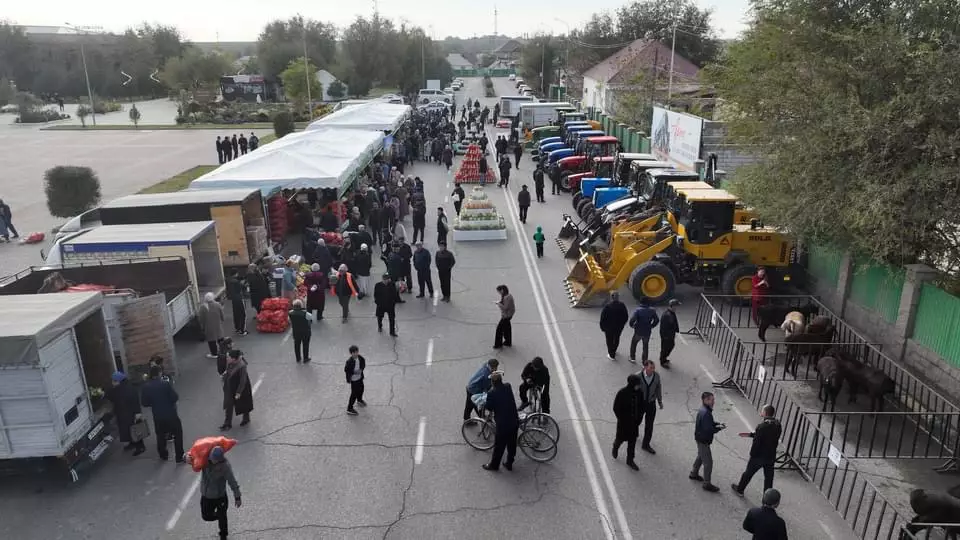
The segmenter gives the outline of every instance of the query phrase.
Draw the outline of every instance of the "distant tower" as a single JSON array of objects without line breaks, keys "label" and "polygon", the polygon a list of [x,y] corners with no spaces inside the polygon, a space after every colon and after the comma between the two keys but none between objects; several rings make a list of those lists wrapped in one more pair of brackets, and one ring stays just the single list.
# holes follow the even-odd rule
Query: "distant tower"
[{"label": "distant tower", "polygon": [[494,36],[498,36],[498,11],[495,5],[494,7]]}]

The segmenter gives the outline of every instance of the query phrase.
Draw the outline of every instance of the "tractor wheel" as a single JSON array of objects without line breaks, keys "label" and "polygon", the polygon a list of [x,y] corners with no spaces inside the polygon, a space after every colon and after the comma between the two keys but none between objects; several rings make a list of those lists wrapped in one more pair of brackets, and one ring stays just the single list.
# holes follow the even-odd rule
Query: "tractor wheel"
[{"label": "tractor wheel", "polygon": [[721,280],[721,293],[730,297],[730,302],[739,305],[744,305],[750,302],[752,291],[752,278],[755,274],[757,270],[755,265],[745,262],[741,262],[733,265],[725,270]]},{"label": "tractor wheel", "polygon": [[572,200],[572,204],[575,210],[578,209],[579,204],[584,198],[582,191],[577,191],[573,196]]},{"label": "tractor wheel", "polygon": [[660,261],[648,261],[635,268],[631,274],[628,282],[631,292],[638,301],[646,299],[653,304],[663,302],[673,295],[676,285],[676,279],[670,268]]},{"label": "tractor wheel", "polygon": [[594,208],[591,199],[585,199],[580,202],[577,208],[577,215],[582,218],[583,218],[588,214],[590,210]]},{"label": "tractor wheel", "polygon": [[573,174],[569,171],[565,171],[561,173],[560,180],[560,186],[563,192],[571,192],[571,183],[569,177]]}]

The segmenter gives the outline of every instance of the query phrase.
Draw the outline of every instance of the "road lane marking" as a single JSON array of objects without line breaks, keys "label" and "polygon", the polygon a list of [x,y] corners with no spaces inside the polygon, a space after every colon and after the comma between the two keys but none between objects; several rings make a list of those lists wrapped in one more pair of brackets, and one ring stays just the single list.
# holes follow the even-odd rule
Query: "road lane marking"
[{"label": "road lane marking", "polygon": [[818,522],[821,527],[831,539],[832,540],[836,540],[836,536],[833,532],[827,525],[824,521],[820,520],[818,520]]},{"label": "road lane marking", "polygon": [[434,345],[435,341],[434,338],[430,338],[428,342],[426,358],[426,362],[425,363],[427,367],[431,366],[433,362],[434,349]]},{"label": "road lane marking", "polygon": [[425,415],[420,417],[416,446],[414,456],[415,465],[421,465],[423,458],[425,435],[426,419]]},{"label": "road lane marking", "polygon": [[[439,293],[435,292],[432,299],[433,307],[436,308],[438,305],[440,298],[440,297]],[[435,313],[435,309],[434,308],[434,311]]]},{"label": "road lane marking", "polygon": [[[183,512],[189,504],[199,487],[201,476],[197,473],[192,483],[181,499],[178,505],[167,522],[165,527],[167,531],[171,531],[177,524]],[[252,394],[256,394],[262,384],[266,374],[261,372],[252,388]]]},{"label": "road lane marking", "polygon": [[677,336],[682,344],[685,346],[689,345],[688,341],[684,338],[682,334],[677,334]]},{"label": "road lane marking", "polygon": [[444,202],[445,204],[449,202],[449,196],[445,196],[444,198]]},{"label": "road lane marking", "polygon": [[[607,489],[610,493],[620,530],[624,539],[631,540],[632,536],[621,504],[605,461],[605,453],[601,448],[583,398],[582,390],[575,378],[568,379],[568,371],[572,377],[575,373],[555,315],[549,302],[541,276],[536,266],[531,262],[533,256],[529,251],[524,239],[519,235],[514,235],[519,246],[533,294],[552,356],[558,362],[563,361],[556,371],[570,416],[574,420],[573,427],[577,441],[597,508],[603,519],[605,537],[609,540],[616,538],[616,533],[611,528],[612,522],[605,498],[590,450],[587,445],[588,435],[601,469]],[[516,231],[522,230],[518,221],[517,212],[511,197],[506,196],[510,217]],[[577,408],[577,403],[582,408],[582,415]],[[588,434],[584,433],[584,425]],[[581,418],[585,422],[578,422]]]},{"label": "road lane marking", "polygon": [[290,328],[286,333],[283,338],[280,345],[284,345],[288,342],[292,335],[292,328]]}]

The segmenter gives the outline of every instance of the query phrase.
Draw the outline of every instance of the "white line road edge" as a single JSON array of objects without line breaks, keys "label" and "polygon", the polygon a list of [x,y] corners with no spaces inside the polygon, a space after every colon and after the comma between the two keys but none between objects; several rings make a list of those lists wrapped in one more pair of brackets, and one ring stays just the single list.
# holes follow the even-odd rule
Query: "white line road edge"
[{"label": "white line road edge", "polygon": [[[607,540],[617,538],[610,515],[583,429],[585,425],[602,473],[607,489],[610,493],[622,537],[626,540],[632,540],[632,535],[611,476],[605,462],[605,453],[601,448],[584,401],[582,391],[577,381],[568,379],[567,373],[574,374],[574,370],[554,313],[548,299],[539,270],[532,262],[533,256],[525,242],[526,236],[520,234],[523,230],[518,218],[518,210],[513,203],[511,191],[507,187],[504,190],[511,220],[517,233],[515,237],[519,245],[532,290],[552,356],[560,363],[562,357],[563,363],[556,371],[573,424],[575,434],[598,511],[604,519],[604,533]],[[578,403],[583,411],[582,415],[577,409]],[[576,401],[571,392],[571,387],[576,395]],[[562,356],[558,350],[558,341]]]},{"label": "white line road edge", "polygon": [[426,418],[425,416],[421,416],[419,422],[417,438],[414,456],[414,461],[416,465],[420,465],[423,461],[424,445],[425,438]]},{"label": "white line road edge", "polygon": [[430,338],[428,342],[427,349],[425,365],[428,367],[432,365],[434,352],[435,338]]},{"label": "white line road edge", "polygon": [[[193,481],[190,486],[181,499],[177,507],[167,522],[165,527],[167,531],[171,531],[177,524],[184,511],[192,499],[200,485],[200,474],[196,473]],[[252,388],[252,393],[255,394],[261,386],[266,373],[261,373]]]}]

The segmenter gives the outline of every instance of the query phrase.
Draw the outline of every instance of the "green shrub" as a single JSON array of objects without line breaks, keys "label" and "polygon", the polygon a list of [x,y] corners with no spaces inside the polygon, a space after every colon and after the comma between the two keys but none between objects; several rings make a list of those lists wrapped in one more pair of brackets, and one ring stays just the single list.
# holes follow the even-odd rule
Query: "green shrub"
[{"label": "green shrub", "polygon": [[63,114],[51,109],[39,109],[22,112],[16,120],[17,123],[29,124],[34,123],[42,123],[70,118],[69,115]]},{"label": "green shrub", "polygon": [[57,166],[46,171],[44,177],[44,187],[47,199],[47,207],[51,214],[56,217],[66,218],[78,215],[92,208],[100,202],[101,192],[99,179],[90,167],[68,166]]},{"label": "green shrub", "polygon": [[95,100],[93,109],[96,114],[107,114],[107,113],[120,111],[124,108],[121,103],[114,101]]},{"label": "green shrub", "polygon": [[287,111],[283,111],[276,114],[273,119],[274,132],[277,138],[281,138],[295,131],[295,122],[294,115]]}]

